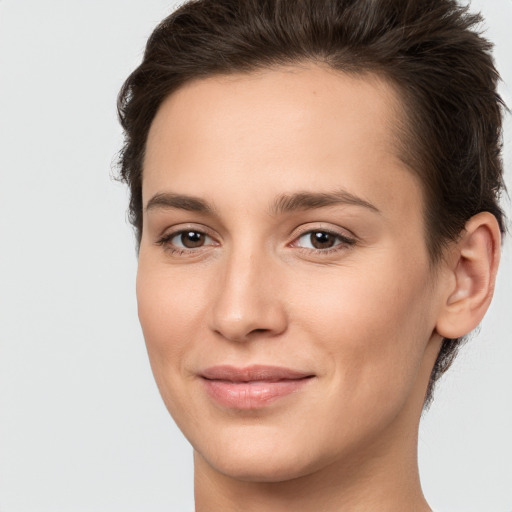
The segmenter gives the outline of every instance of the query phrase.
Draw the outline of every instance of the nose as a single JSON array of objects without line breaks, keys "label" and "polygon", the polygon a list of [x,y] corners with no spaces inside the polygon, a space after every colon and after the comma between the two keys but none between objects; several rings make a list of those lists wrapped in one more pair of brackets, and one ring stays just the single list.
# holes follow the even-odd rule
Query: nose
[{"label": "nose", "polygon": [[211,310],[210,319],[210,329],[225,338],[232,341],[243,342],[256,338],[277,336],[285,331],[287,327],[287,315],[283,293],[282,281],[278,265],[262,255],[254,252],[232,254],[224,263],[218,276],[217,289]]}]

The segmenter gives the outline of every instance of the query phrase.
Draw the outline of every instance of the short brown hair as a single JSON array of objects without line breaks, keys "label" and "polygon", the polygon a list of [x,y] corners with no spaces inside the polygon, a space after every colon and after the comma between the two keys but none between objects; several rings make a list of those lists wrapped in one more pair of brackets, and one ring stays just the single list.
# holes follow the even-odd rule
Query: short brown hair
[{"label": "short brown hair", "polygon": [[[499,204],[500,193],[504,189],[501,155],[502,100],[497,92],[498,75],[491,54],[492,45],[477,31],[482,18],[450,0],[192,0],[185,3],[157,26],[148,41],[142,63],[128,78],[121,89],[118,100],[119,117],[125,133],[125,144],[120,154],[120,176],[130,187],[130,217],[139,243],[142,231],[142,174],[146,141],[150,126],[161,103],[168,95],[189,81],[214,75],[248,72],[258,69],[311,61],[321,63],[339,71],[358,74],[375,73],[391,82],[400,93],[407,118],[402,144],[406,149],[403,158],[423,184],[426,205],[425,216],[427,245],[433,264],[440,258],[444,246],[459,236],[469,218],[482,211],[492,212],[504,233],[504,216]],[[451,364],[463,339],[445,339],[431,374],[426,401],[430,402],[434,383]]]}]

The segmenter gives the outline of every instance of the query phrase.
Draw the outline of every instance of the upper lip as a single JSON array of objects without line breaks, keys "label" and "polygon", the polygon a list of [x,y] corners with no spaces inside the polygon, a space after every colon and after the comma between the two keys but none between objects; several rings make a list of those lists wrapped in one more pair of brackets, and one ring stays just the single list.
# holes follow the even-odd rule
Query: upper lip
[{"label": "upper lip", "polygon": [[282,380],[296,380],[308,377],[312,377],[313,373],[283,367],[263,365],[253,365],[239,368],[229,365],[221,365],[208,368],[200,372],[200,376],[206,379],[213,380],[218,380],[236,382],[249,382],[253,381],[276,382]]}]

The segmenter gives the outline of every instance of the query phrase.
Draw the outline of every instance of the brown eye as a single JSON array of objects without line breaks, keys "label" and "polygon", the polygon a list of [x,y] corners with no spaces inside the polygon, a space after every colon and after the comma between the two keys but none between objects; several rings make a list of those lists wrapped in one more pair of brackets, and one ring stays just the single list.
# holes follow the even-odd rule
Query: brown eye
[{"label": "brown eye", "polygon": [[202,233],[194,231],[186,231],[178,234],[173,238],[174,245],[180,246],[191,249],[201,247],[205,244],[206,236]]},{"label": "brown eye", "polygon": [[309,234],[311,246],[317,249],[325,249],[330,248],[334,246],[336,242],[337,236],[331,233],[319,231],[316,231]]},{"label": "brown eye", "polygon": [[354,244],[355,240],[338,233],[321,230],[317,230],[313,231],[309,231],[302,234],[294,245],[305,249],[323,251],[340,246],[340,249]]},{"label": "brown eye", "polygon": [[198,250],[204,248],[216,246],[217,244],[212,237],[201,231],[190,229],[186,230],[180,230],[166,234],[156,242],[156,244],[162,246],[165,250],[175,254],[183,255],[187,253],[193,254]]}]

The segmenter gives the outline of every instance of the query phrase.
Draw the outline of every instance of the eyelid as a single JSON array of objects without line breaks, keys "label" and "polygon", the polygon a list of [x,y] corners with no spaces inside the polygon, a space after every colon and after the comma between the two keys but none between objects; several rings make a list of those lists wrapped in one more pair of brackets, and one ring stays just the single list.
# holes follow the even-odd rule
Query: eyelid
[{"label": "eyelid", "polygon": [[[310,253],[319,253],[324,254],[335,251],[344,249],[357,243],[358,241],[357,237],[348,229],[339,227],[327,226],[323,223],[309,223],[296,229],[292,235],[293,239],[286,245]],[[167,227],[154,243],[157,245],[162,246],[171,253],[188,254],[196,254],[211,247],[220,245],[218,234],[206,226],[188,223]],[[323,249],[310,248],[297,245],[298,240],[303,236],[317,232],[322,232],[330,234],[339,239],[340,242],[331,247]],[[189,231],[200,233],[209,238],[214,242],[196,248],[191,248],[176,246],[170,243],[173,238]]]},{"label": "eyelid", "polygon": [[[358,241],[357,237],[350,231],[345,228],[335,228],[331,226],[327,227],[324,225],[317,225],[308,224],[308,225],[300,227],[298,232],[294,233],[292,242],[288,245],[290,246],[310,254],[325,254],[346,249],[356,244]],[[304,247],[297,245],[299,239],[306,235],[311,234],[317,232],[321,232],[326,233],[338,238],[339,242],[332,246],[324,249],[320,249]]]},{"label": "eyelid", "polygon": [[180,233],[189,231],[193,231],[204,234],[216,239],[219,238],[218,234],[213,230],[205,225],[191,222],[185,222],[167,226],[156,236],[159,238],[167,237],[169,235],[173,234],[175,235]]},{"label": "eyelid", "polygon": [[338,236],[343,239],[354,241],[354,242],[358,240],[355,234],[346,228],[336,227],[322,223],[314,224],[316,223],[308,223],[308,224],[301,226],[291,234],[294,241],[304,235],[309,233],[318,232],[323,232]]},{"label": "eyelid", "polygon": [[[155,242],[156,245],[162,246],[171,252],[188,253],[196,253],[209,247],[220,244],[217,240],[218,236],[212,233],[212,230],[202,225],[200,226],[192,224],[179,224],[175,226],[168,227],[160,234]],[[215,243],[211,243],[195,248],[189,248],[177,246],[172,246],[170,242],[174,237],[187,232],[194,232],[202,234],[211,239]]]}]

